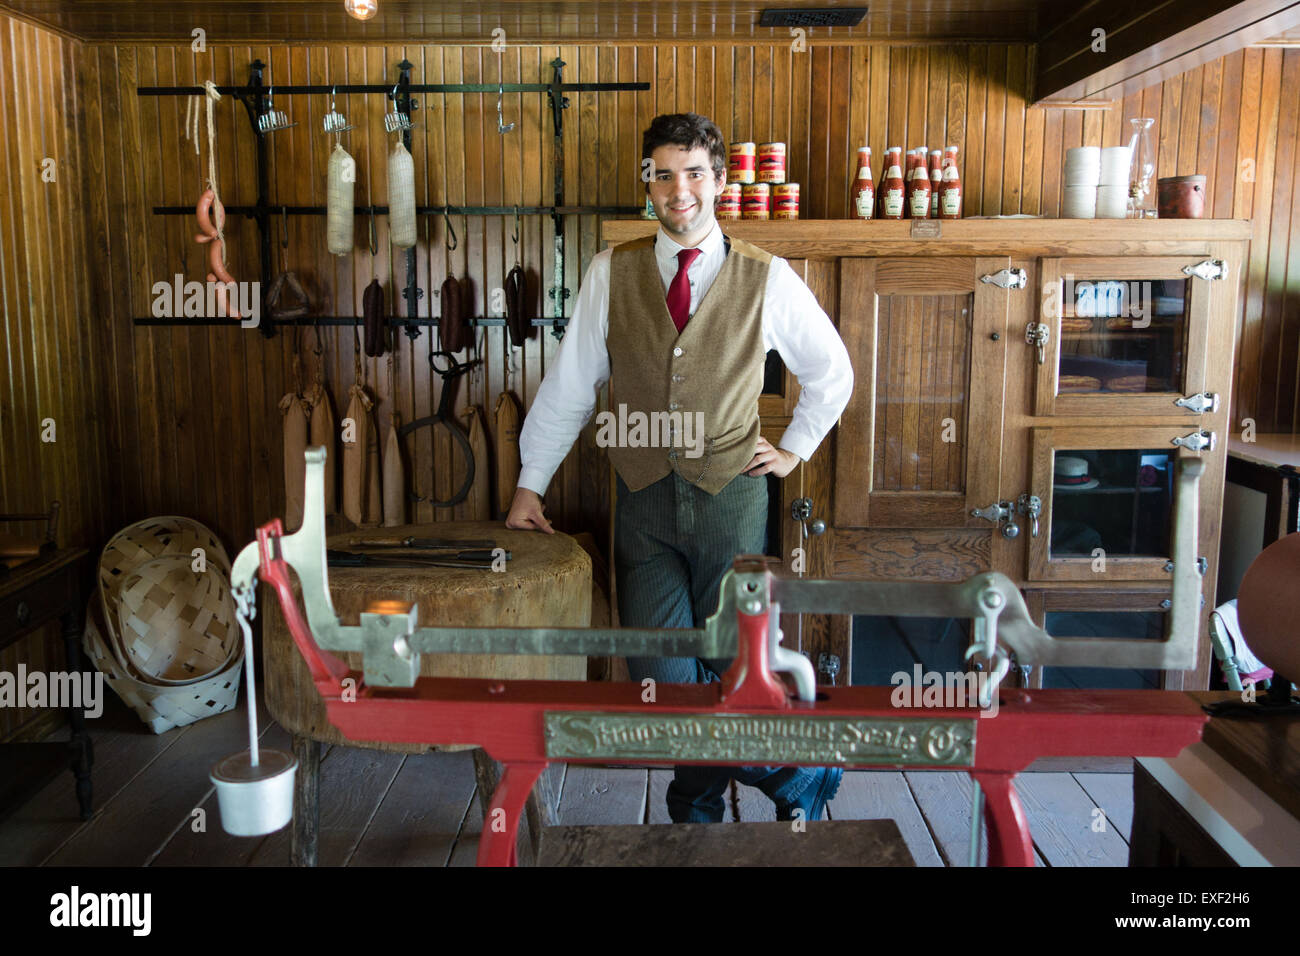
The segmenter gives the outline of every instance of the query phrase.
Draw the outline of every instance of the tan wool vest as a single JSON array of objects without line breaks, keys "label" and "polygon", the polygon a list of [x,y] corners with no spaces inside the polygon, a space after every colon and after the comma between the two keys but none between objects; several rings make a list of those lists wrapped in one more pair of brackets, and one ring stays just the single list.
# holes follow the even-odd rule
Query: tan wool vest
[{"label": "tan wool vest", "polygon": [[715,495],[752,460],[759,433],[758,398],[762,388],[765,355],[761,319],[771,255],[744,241],[733,238],[724,264],[683,331],[679,335],[670,315],[654,251],[654,236],[619,244],[612,251],[607,345],[611,372],[611,411],[597,415],[597,443],[607,449],[611,462],[631,491],[639,491],[674,471],[703,490]]}]

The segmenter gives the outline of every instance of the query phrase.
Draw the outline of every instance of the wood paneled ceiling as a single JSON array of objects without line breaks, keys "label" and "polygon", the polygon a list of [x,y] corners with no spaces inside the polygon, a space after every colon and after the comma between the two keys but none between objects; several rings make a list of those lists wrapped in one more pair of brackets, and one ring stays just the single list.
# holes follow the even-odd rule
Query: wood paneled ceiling
[{"label": "wood paneled ceiling", "polygon": [[694,38],[703,41],[792,42],[789,27],[758,27],[759,14],[765,9],[816,8],[868,6],[868,15],[856,27],[808,28],[808,38],[818,42],[1033,41],[1037,33],[1039,0],[780,0],[567,0],[497,0],[438,2],[431,0],[379,0],[379,13],[370,21],[360,22],[345,14],[343,0],[285,0],[279,3],[230,0],[2,0],[0,8],[89,41],[188,42],[193,28],[204,28],[209,42],[386,42],[419,41],[452,44],[490,44],[495,27],[505,29],[507,43],[609,42],[676,43]]}]

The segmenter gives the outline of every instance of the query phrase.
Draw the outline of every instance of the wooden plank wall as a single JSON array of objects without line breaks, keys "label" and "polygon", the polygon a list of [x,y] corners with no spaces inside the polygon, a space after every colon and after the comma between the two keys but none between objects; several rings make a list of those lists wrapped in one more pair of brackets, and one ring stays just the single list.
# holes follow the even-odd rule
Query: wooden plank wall
[{"label": "wooden plank wall", "polygon": [[[87,283],[87,236],[83,197],[85,158],[77,126],[80,90],[63,78],[74,76],[82,44],[7,16],[0,16],[0,183],[0,354],[0,513],[33,513],[47,510],[52,499],[61,500],[58,540],[63,545],[98,546],[107,530],[107,490],[99,478],[109,470],[102,423],[107,407],[107,391],[90,342],[95,308]],[[30,668],[63,668],[58,626],[52,626],[0,652],[0,671],[13,672],[20,659]],[[10,736],[34,717],[29,711],[0,708],[0,739]],[[35,536],[45,531],[40,524],[0,522],[0,531]],[[53,419],[53,441],[42,441],[43,420]]]},{"label": "wooden plank wall", "polygon": [[[148,313],[150,283],[178,271],[203,278],[190,219],[151,216],[151,204],[194,202],[202,178],[193,151],[181,138],[185,101],[136,97],[137,85],[242,81],[252,58],[269,62],[271,83],[378,82],[404,55],[414,63],[416,82],[544,81],[555,56],[565,59],[569,80],[647,80],[652,89],[641,93],[574,93],[565,118],[567,202],[638,204],[639,132],[657,112],[692,110],[714,116],[728,138],[789,143],[790,178],[803,184],[803,218],[847,217],[854,148],[865,141],[880,159],[886,145],[959,145],[969,213],[1059,213],[1063,150],[1080,144],[1121,144],[1132,116],[1156,116],[1160,175],[1206,172],[1213,216],[1256,218],[1256,233],[1241,326],[1235,421],[1252,416],[1261,431],[1292,429],[1297,421],[1300,251],[1289,239],[1295,218],[1296,113],[1300,98],[1300,50],[1252,49],[1235,53],[1100,111],[1066,112],[1025,108],[1034,57],[1028,45],[817,46],[799,52],[784,45],[525,46],[498,55],[486,47],[212,46],[202,55],[177,47],[87,45],[79,63],[92,228],[106,246],[105,266],[87,270],[112,398],[107,427],[114,465],[107,478],[117,521],[180,510],[210,524],[234,547],[283,507],[278,401],[294,380],[289,336],[268,341],[247,330],[133,329],[129,317]],[[506,95],[505,120],[519,125],[504,138],[496,133],[495,95],[424,96],[415,148],[419,203],[548,203],[551,189],[550,115],[542,94]],[[372,261],[364,249],[365,221],[358,222],[356,255],[337,260],[326,253],[320,219],[289,220],[288,262],[332,313],[360,309],[360,291],[374,274],[387,284],[399,259],[388,254],[385,222],[379,221],[381,254]],[[327,139],[317,132],[326,97],[284,96],[275,100],[300,125],[274,137],[272,201],[322,204]],[[581,442],[551,486],[550,511],[566,530],[598,530],[608,512],[599,458],[589,438]],[[450,259],[453,272],[471,278],[478,313],[511,264],[510,224],[493,218],[454,222],[461,244]],[[383,423],[394,405],[404,420],[428,413],[433,402],[421,339],[413,358],[404,344],[390,384],[385,360],[364,362]],[[220,188],[228,203],[251,201],[255,182],[252,137],[241,107],[228,100],[218,106]],[[338,106],[362,128],[347,135],[359,165],[358,202],[386,196],[381,98],[349,97]],[[340,418],[354,377],[351,332],[325,331],[323,373]],[[507,352],[500,329],[486,332],[487,373],[459,397],[490,408],[505,383]],[[570,218],[568,286],[573,289],[599,245],[596,217]],[[437,289],[444,275],[443,224],[430,218],[421,223],[420,285]],[[530,403],[557,345],[548,334],[525,348],[514,387]],[[522,223],[523,261],[550,283],[549,224],[535,216]],[[255,278],[256,244],[253,225],[235,219],[229,230],[234,275]],[[446,451],[422,438],[407,448],[421,488]]]}]

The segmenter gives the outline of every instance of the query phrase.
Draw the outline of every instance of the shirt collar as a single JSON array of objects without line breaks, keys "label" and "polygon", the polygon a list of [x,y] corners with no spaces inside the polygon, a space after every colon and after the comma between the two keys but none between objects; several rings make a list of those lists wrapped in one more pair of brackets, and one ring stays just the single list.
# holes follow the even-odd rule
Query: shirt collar
[{"label": "shirt collar", "polygon": [[[686,247],[678,243],[667,234],[661,225],[656,236],[655,248],[656,256],[661,262],[671,262],[675,269],[678,253]],[[723,244],[723,234],[715,218],[712,229],[706,236],[695,248],[699,248],[704,256],[721,255]]]}]

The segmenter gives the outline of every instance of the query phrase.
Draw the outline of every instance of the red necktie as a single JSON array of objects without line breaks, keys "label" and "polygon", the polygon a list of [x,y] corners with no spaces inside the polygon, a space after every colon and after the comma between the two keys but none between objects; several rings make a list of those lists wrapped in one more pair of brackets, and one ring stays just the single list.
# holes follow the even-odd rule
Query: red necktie
[{"label": "red necktie", "polygon": [[702,253],[699,248],[682,249],[677,255],[679,268],[669,287],[667,294],[667,306],[676,328],[681,334],[689,319],[689,309],[691,297],[691,291],[688,276],[688,269],[696,257]]}]

